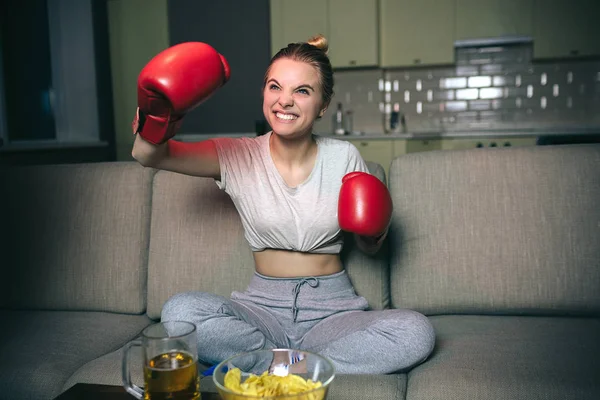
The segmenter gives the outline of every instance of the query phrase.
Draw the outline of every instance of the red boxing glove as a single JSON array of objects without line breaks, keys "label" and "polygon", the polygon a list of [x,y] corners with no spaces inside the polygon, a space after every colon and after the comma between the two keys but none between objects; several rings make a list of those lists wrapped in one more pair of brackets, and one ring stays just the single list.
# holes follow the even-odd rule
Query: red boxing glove
[{"label": "red boxing glove", "polygon": [[134,133],[139,133],[146,141],[156,144],[161,144],[174,136],[181,123],[183,116],[206,100],[220,87],[228,81],[230,74],[229,66],[225,58],[209,45],[201,42],[186,42],[171,47],[156,55],[141,71],[138,78],[138,109],[133,124]]},{"label": "red boxing glove", "polygon": [[338,219],[341,230],[352,232],[362,236],[373,237],[377,237],[385,233],[390,222],[393,206],[390,194],[386,186],[376,177],[370,174],[362,172],[352,172],[343,176],[338,203]]}]

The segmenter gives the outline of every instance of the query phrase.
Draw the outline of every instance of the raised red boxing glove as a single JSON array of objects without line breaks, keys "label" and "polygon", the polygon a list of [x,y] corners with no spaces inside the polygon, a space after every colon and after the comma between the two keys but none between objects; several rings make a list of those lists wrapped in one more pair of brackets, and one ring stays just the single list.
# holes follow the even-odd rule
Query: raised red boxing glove
[{"label": "raised red boxing glove", "polygon": [[155,144],[162,144],[175,135],[185,114],[205,101],[220,87],[227,82],[230,76],[229,62],[210,45],[200,42],[186,42],[171,47],[161,52],[148,62],[138,76],[138,109],[133,124],[134,133],[139,133],[145,140]]},{"label": "raised red boxing glove", "polygon": [[370,174],[362,172],[352,172],[343,176],[338,203],[338,217],[339,225],[342,230],[355,233],[361,236],[373,237],[377,237],[386,232],[391,219],[393,206],[390,194],[386,186],[376,177]]}]

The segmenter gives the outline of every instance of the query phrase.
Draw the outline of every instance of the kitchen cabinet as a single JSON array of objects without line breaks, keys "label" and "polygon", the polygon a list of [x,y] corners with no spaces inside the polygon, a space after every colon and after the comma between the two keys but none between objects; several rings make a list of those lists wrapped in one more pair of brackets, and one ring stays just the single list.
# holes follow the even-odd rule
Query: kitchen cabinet
[{"label": "kitchen cabinet", "polygon": [[440,150],[442,149],[443,139],[411,139],[406,141],[406,154],[411,153],[429,151]]},{"label": "kitchen cabinet", "polygon": [[441,150],[442,148],[442,139],[416,139],[395,139],[393,145],[394,149],[393,150],[394,157],[395,157],[410,153],[426,151]]},{"label": "kitchen cabinet", "polygon": [[565,0],[534,0],[534,28],[533,32],[534,44],[534,58],[540,59],[553,58],[565,58],[583,56],[600,55],[600,25],[597,20],[600,13],[600,3],[596,0],[579,0],[575,1]]},{"label": "kitchen cabinet", "polygon": [[441,150],[454,150],[478,148],[499,147],[515,147],[532,146],[536,145],[536,137],[498,137],[494,138],[448,138],[441,141]]},{"label": "kitchen cabinet", "polygon": [[389,167],[394,156],[394,140],[360,140],[353,139],[347,140],[356,146],[364,160],[379,163],[384,169],[387,177],[389,171]]},{"label": "kitchen cabinet", "polygon": [[377,66],[379,60],[378,49],[377,0],[270,0],[271,48],[272,56],[289,43],[306,41],[311,37],[318,34],[323,34],[328,40],[330,49],[328,54],[333,68]]},{"label": "kitchen cabinet", "polygon": [[329,24],[328,37],[330,44],[329,56],[333,67],[377,66],[379,61],[378,47],[377,0],[328,0],[328,18]]},{"label": "kitchen cabinet", "polygon": [[270,0],[271,50],[271,54],[274,55],[282,48],[293,42],[302,42],[306,41],[311,37],[320,33],[326,35],[328,22],[327,21],[327,3],[322,0],[305,0],[301,1],[291,0]]},{"label": "kitchen cabinet", "polygon": [[379,16],[380,22],[379,36],[380,46],[380,67],[398,67],[419,65],[450,64],[454,63],[455,19],[456,5],[455,1],[423,0],[380,0]]},{"label": "kitchen cabinet", "polygon": [[507,36],[532,36],[533,32],[533,0],[456,0],[456,40],[466,39],[489,38]]},{"label": "kitchen cabinet", "polygon": [[394,158],[398,156],[403,155],[407,153],[407,145],[406,147],[407,140],[405,139],[397,139],[393,141],[393,152]]},{"label": "kitchen cabinet", "polygon": [[376,162],[383,166],[387,176],[389,173],[389,168],[391,163],[394,158],[405,154],[425,151],[440,150],[443,148],[441,139],[415,139],[393,138],[388,140],[384,139],[348,139],[348,141],[354,144],[357,148],[365,161],[369,161]]}]

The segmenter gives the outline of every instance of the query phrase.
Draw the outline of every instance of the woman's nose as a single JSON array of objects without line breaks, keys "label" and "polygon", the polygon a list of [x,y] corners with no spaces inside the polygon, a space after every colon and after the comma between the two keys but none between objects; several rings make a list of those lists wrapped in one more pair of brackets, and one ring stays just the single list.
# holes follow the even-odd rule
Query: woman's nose
[{"label": "woman's nose", "polygon": [[288,107],[293,106],[294,102],[293,97],[291,94],[287,94],[283,92],[282,91],[279,97],[279,104],[283,107]]}]

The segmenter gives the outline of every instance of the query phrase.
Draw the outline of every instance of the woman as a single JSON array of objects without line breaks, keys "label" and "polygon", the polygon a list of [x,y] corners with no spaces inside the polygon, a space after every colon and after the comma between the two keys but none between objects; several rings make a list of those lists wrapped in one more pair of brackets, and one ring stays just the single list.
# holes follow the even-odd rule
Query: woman
[{"label": "woman", "polygon": [[[240,352],[274,348],[296,348],[320,353],[333,361],[338,373],[389,373],[407,369],[426,359],[434,346],[434,332],[427,318],[416,312],[408,310],[368,311],[367,301],[356,294],[341,262],[342,234],[337,214],[340,191],[344,177],[353,172],[368,173],[367,167],[356,148],[346,141],[312,135],[314,122],[324,115],[333,94],[333,71],[327,56],[327,40],[318,35],[307,43],[292,43],[274,56],[265,74],[263,92],[263,112],[273,131],[255,138],[218,138],[191,144],[168,140],[174,129],[162,127],[159,136],[139,133],[134,143],[133,156],[143,165],[197,176],[214,178],[218,186],[229,194],[241,216],[246,238],[253,252],[256,272],[245,292],[232,292],[230,299],[208,293],[194,292],[177,294],[168,300],[162,310],[162,320],[186,320],[197,324],[199,357],[203,362],[214,364]],[[170,87],[161,89],[171,101],[167,116],[176,127],[182,115],[206,97],[206,93],[192,100],[172,101],[180,93]],[[386,224],[371,235],[354,235],[362,251],[373,253],[378,250],[387,232]],[[217,73],[212,90],[228,80],[228,67],[222,56],[224,75]],[[149,107],[140,101],[141,124],[153,118],[147,115]],[[218,59],[210,54],[211,62]]]}]

